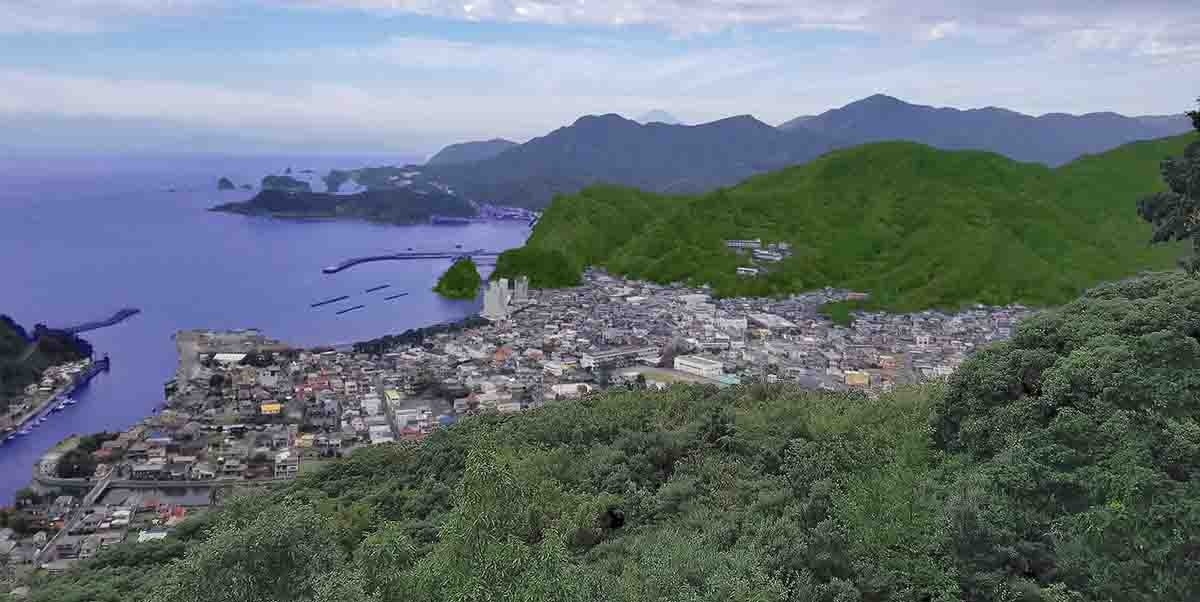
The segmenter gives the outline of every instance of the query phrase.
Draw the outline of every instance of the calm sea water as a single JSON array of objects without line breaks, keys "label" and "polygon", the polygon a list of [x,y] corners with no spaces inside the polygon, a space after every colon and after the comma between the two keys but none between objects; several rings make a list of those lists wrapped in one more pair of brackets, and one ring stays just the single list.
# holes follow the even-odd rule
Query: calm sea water
[{"label": "calm sea water", "polygon": [[[348,257],[407,249],[485,248],[500,250],[522,245],[529,228],[516,223],[395,227],[353,222],[292,222],[207,212],[214,203],[248,199],[250,192],[216,192],[216,178],[226,175],[240,185],[289,167],[316,170],[398,162],[396,157],[234,158],[205,156],[145,159],[49,158],[0,158],[0,254],[5,268],[0,279],[0,310],[30,329],[36,323],[58,326],[105,317],[123,306],[139,307],[142,313],[119,325],[85,334],[98,353],[109,353],[113,367],[76,396],[81,403],[55,415],[34,434],[0,446],[0,506],[11,502],[14,493],[26,484],[37,457],[70,434],[125,428],[146,416],[163,400],[163,383],[173,376],[177,360],[171,334],[183,329],[259,328],[269,336],[300,346],[347,343],[462,317],[478,310],[478,302],[450,302],[429,291],[448,261],[381,262],[361,265],[334,275],[324,275],[320,268]],[[309,303],[348,294],[347,300],[312,310]],[[364,303],[363,309],[337,316],[335,310]],[[383,297],[402,291],[410,295],[384,302]],[[391,287],[368,295],[365,289],[384,284]]]}]

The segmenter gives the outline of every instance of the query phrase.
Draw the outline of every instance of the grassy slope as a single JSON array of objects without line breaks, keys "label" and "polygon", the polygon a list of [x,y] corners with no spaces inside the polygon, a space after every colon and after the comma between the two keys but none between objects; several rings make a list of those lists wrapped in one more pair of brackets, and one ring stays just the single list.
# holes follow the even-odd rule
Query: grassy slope
[{"label": "grassy slope", "polygon": [[[1178,247],[1149,248],[1150,228],[1135,215],[1134,204],[1138,196],[1158,188],[1158,162],[1168,155],[1179,154],[1194,135],[1133,144],[1053,170],[980,151],[947,152],[903,141],[873,144],[834,152],[808,164],[752,178],[736,187],[693,199],[662,197],[618,188],[597,188],[557,200],[542,218],[528,244],[535,247],[564,249],[577,263],[600,265],[631,276],[665,282],[681,280],[712,284],[720,294],[778,294],[825,286],[847,287],[873,292],[873,306],[899,310],[968,304],[1021,302],[1042,305],[1062,303],[1096,282],[1173,265]],[[747,263],[722,247],[723,238],[756,238],[791,242],[797,253],[768,278],[736,279],[733,268]]]}]

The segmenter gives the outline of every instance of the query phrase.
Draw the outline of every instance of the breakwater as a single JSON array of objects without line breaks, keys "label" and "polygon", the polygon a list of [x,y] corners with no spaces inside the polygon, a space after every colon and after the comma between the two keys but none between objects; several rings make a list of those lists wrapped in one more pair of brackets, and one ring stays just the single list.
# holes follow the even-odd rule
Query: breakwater
[{"label": "breakwater", "polygon": [[71,334],[76,334],[110,326],[120,323],[133,316],[141,312],[139,308],[123,308],[114,313],[111,317],[101,320],[86,322],[64,328],[56,329]]},{"label": "breakwater", "polygon": [[351,258],[337,264],[325,267],[322,271],[326,274],[331,274],[339,272],[363,263],[382,261],[409,260],[434,259],[455,259],[463,257],[496,257],[501,253],[480,249],[470,251],[457,250],[451,251],[405,252],[398,253]]}]

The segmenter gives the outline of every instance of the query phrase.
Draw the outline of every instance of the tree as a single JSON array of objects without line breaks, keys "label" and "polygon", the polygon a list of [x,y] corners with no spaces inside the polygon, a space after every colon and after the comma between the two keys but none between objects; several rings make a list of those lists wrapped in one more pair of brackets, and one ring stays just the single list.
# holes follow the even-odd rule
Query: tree
[{"label": "tree", "polygon": [[[1192,254],[1180,260],[1181,265],[1194,275],[1200,272],[1200,141],[1188,146],[1182,157],[1172,157],[1164,160],[1161,165],[1162,177],[1169,190],[1148,195],[1139,201],[1137,209],[1140,217],[1154,226],[1152,243],[1192,240]],[[1200,132],[1200,110],[1188,112],[1196,129]]]}]

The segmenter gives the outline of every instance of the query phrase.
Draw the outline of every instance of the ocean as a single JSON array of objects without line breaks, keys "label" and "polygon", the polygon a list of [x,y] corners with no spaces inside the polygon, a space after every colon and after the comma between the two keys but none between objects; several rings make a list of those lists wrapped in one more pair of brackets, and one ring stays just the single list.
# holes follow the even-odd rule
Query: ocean
[{"label": "ocean", "polygon": [[[288,221],[209,212],[210,205],[250,198],[250,190],[217,192],[217,178],[227,176],[237,184],[258,182],[264,174],[311,169],[316,175],[335,167],[345,168],[411,162],[413,158],[369,156],[311,157],[178,156],[166,157],[0,157],[0,256],[6,265],[0,280],[0,310],[30,330],[36,322],[54,327],[107,317],[121,307],[139,307],[143,312],[118,325],[83,334],[99,354],[109,354],[113,366],[76,395],[79,403],[55,415],[28,436],[0,445],[0,506],[10,504],[16,491],[27,485],[36,459],[68,435],[127,428],[163,402],[163,384],[173,376],[177,360],[172,335],[179,330],[257,328],[266,335],[299,346],[343,344],[457,319],[478,311],[479,303],[442,300],[430,290],[450,260],[366,263],[328,276],[320,268],[350,257],[407,250],[441,250],[455,247],[502,250],[521,245],[530,231],[524,223],[484,223],[461,226],[390,226],[350,221]],[[315,309],[309,304],[344,294],[351,298]],[[335,311],[360,303],[365,308],[338,316]],[[383,298],[402,292],[410,294],[390,302]],[[368,294],[365,290],[386,284],[391,286]]]}]

